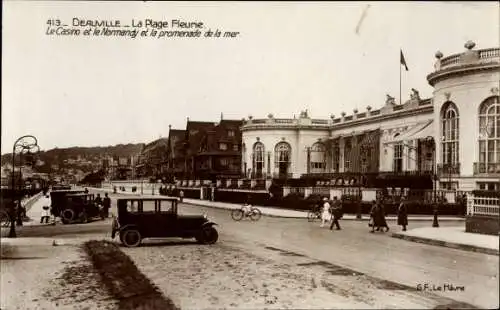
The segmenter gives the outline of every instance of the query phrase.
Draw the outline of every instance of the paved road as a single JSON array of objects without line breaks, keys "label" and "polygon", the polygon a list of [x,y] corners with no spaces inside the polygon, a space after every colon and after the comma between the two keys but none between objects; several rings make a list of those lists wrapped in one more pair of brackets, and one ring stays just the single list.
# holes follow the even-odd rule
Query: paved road
[{"label": "paved road", "polygon": [[[466,288],[463,292],[435,291],[433,296],[441,296],[483,308],[498,308],[499,293],[499,257],[495,256],[417,243],[391,238],[389,234],[379,233],[369,234],[366,222],[346,221],[341,223],[343,230],[333,231],[319,227],[319,223],[310,223],[302,219],[290,219],[263,217],[257,222],[246,221],[236,222],[231,219],[229,211],[181,204],[179,208],[179,213],[192,214],[207,213],[209,217],[219,224],[220,238],[219,245],[233,247],[252,255],[269,256],[271,251],[312,260],[378,279],[380,284],[381,279],[405,285],[398,289],[416,300],[421,299],[420,307],[433,307],[440,303],[449,303],[449,300],[432,303],[424,301],[430,292],[410,292],[419,285],[441,286],[449,284]],[[111,224],[108,220],[81,225],[68,225],[48,226],[44,228],[43,236],[72,237],[86,232],[94,237],[109,237]],[[152,258],[171,254],[173,248],[160,246],[125,250],[132,254],[147,251]],[[26,227],[19,233],[25,236],[40,235],[40,229]],[[432,222],[420,222],[410,223],[410,227],[430,226]],[[443,226],[457,226],[455,222],[441,222]],[[385,288],[382,286],[378,294],[389,290],[387,282]],[[394,230],[399,230],[399,226],[390,226]],[[163,274],[156,277],[164,278],[169,275]],[[301,272],[308,273],[307,268]],[[380,307],[379,303],[373,307]]]}]

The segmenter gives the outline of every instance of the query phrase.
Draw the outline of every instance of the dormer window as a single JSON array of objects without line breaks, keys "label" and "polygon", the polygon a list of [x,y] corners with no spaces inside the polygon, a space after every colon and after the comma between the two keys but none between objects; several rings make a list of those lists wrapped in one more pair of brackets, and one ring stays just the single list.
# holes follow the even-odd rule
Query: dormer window
[{"label": "dormer window", "polygon": [[235,134],[234,130],[229,130],[228,133],[228,137],[234,137],[235,135]]}]

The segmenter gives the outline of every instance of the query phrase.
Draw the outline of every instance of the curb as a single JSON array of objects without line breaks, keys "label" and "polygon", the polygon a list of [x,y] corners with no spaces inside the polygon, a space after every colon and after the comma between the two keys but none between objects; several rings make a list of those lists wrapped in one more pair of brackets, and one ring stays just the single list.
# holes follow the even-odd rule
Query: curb
[{"label": "curb", "polygon": [[421,237],[406,235],[399,233],[392,233],[391,237],[405,240],[420,243],[432,245],[437,246],[452,248],[461,250],[475,252],[492,255],[500,255],[499,250],[487,248],[464,244],[456,243],[440,240],[438,240]]}]

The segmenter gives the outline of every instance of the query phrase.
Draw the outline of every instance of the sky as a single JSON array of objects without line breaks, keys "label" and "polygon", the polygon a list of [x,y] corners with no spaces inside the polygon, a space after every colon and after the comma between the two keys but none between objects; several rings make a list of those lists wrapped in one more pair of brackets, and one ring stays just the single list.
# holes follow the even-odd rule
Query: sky
[{"label": "sky", "polygon": [[[176,129],[185,129],[186,120],[219,122],[222,113],[224,119],[265,118],[271,112],[275,117],[290,118],[307,109],[311,117],[327,119],[332,114],[338,116],[344,111],[349,115],[355,109],[365,111],[368,105],[376,109],[384,105],[387,93],[399,100],[400,69],[403,102],[409,98],[411,88],[417,89],[423,98],[432,97],[432,89],[425,77],[434,70],[435,54],[439,49],[445,56],[463,52],[465,41],[473,40],[477,49],[499,47],[499,5],[495,2],[315,2],[125,2],[3,1],[2,44],[2,154],[10,152],[16,139],[26,134],[35,135],[42,150],[75,146],[105,146],[123,143],[146,143],[168,135],[169,125]],[[47,21],[58,19],[69,28],[86,29],[71,26],[74,18],[81,20],[120,20],[122,25],[144,20],[167,21],[203,22],[202,33],[212,30],[239,32],[234,38],[186,38],[75,36],[47,35]],[[400,48],[404,55],[409,71],[400,65]]]}]

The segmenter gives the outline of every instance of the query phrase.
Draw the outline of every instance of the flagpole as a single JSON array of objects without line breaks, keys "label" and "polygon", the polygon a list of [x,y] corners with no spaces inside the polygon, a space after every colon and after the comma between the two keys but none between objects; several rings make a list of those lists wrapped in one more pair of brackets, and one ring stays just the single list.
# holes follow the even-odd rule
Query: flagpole
[{"label": "flagpole", "polygon": [[401,56],[402,50],[400,47],[400,59],[399,70],[400,68],[399,77],[399,100],[401,105],[402,103],[401,88],[402,88],[401,77],[402,73],[400,72],[402,71],[401,68],[402,67],[401,60]]}]

